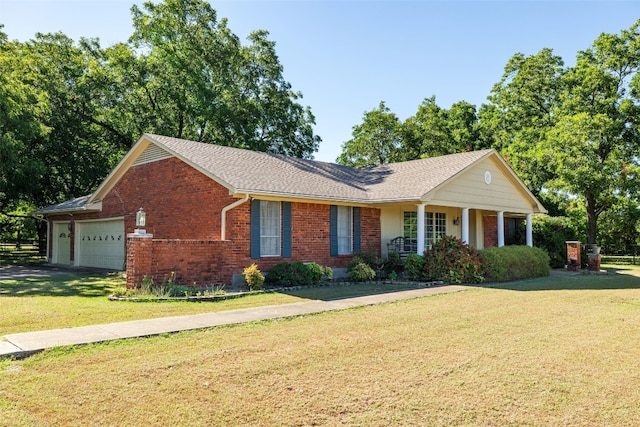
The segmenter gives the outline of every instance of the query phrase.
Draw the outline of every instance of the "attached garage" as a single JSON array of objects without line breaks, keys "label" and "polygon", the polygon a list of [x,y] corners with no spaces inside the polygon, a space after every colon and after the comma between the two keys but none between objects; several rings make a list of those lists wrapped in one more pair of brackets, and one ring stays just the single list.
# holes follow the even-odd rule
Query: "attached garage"
[{"label": "attached garage", "polygon": [[88,221],[76,221],[75,240],[75,263],[77,266],[109,269],[116,270],[123,270],[125,261],[125,230],[123,218],[113,218],[115,219]]}]

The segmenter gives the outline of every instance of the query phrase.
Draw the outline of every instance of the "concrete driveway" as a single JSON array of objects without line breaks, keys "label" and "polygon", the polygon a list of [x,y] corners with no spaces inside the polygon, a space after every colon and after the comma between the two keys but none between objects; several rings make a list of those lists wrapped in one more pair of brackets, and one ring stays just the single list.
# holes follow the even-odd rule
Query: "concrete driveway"
[{"label": "concrete driveway", "polygon": [[46,278],[48,277],[97,272],[105,272],[107,270],[79,268],[66,268],[57,266],[53,266],[46,264],[41,265],[24,265],[26,266],[14,265],[0,266],[0,280],[15,280],[31,278]]}]

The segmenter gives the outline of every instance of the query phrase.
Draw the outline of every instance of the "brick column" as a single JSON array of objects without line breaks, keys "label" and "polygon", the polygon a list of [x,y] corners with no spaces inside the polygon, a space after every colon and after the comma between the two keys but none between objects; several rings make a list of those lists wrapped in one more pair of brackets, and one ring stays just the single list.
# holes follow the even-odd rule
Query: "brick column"
[{"label": "brick column", "polygon": [[152,249],[153,242],[152,240],[153,234],[140,234],[132,233],[127,235],[126,274],[126,287],[131,288],[140,287],[144,276],[151,275],[152,257],[153,256]]}]

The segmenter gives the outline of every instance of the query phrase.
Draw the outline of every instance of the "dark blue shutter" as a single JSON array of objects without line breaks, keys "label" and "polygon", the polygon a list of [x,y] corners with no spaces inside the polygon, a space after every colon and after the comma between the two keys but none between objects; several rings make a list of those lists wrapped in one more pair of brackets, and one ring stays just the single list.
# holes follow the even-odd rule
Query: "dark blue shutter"
[{"label": "dark blue shutter", "polygon": [[330,256],[337,256],[338,254],[337,221],[337,206],[331,204],[330,209],[330,231],[329,235],[330,239]]},{"label": "dark blue shutter", "polygon": [[282,205],[282,257],[287,258],[291,258],[292,242],[291,217],[291,202],[283,202]]},{"label": "dark blue shutter", "polygon": [[260,239],[260,201],[255,199],[251,201],[250,216],[250,254],[251,258],[255,259],[260,258],[260,246],[261,248]]},{"label": "dark blue shutter", "polygon": [[360,207],[354,207],[353,210],[353,253],[361,253],[361,211]]}]

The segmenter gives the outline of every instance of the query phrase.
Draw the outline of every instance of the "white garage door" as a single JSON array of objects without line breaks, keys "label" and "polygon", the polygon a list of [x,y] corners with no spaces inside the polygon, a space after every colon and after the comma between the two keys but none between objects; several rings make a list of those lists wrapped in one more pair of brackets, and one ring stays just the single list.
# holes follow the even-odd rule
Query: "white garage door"
[{"label": "white garage door", "polygon": [[125,258],[125,243],[124,220],[120,219],[113,220],[78,222],[76,224],[76,236],[77,246],[76,255],[77,265],[81,266],[101,268],[116,270],[123,270]]}]

